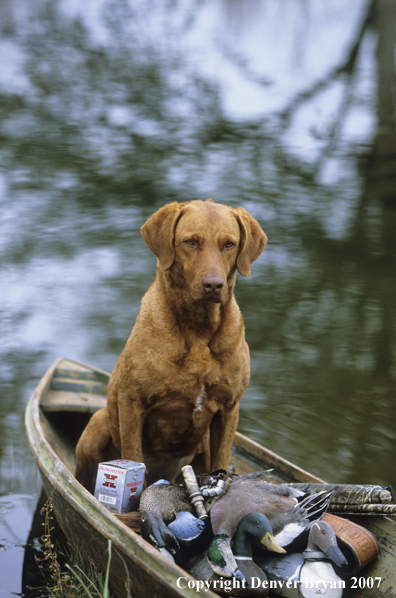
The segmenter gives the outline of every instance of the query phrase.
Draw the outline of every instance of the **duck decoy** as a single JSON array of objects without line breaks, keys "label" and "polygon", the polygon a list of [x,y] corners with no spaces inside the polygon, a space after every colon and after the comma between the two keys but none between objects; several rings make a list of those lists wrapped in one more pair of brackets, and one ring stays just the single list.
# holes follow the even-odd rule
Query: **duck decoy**
[{"label": "duck decoy", "polygon": [[233,577],[237,578],[232,582],[222,581],[223,585],[228,582],[230,590],[226,590],[232,595],[267,596],[268,592],[268,580],[262,569],[255,564],[252,555],[252,543],[256,543],[268,550],[284,553],[283,549],[276,545],[272,536],[272,527],[267,517],[260,513],[251,513],[244,516],[239,523],[231,549],[231,538],[223,534],[216,536],[206,550],[187,567],[189,572],[197,579],[208,582],[216,592],[215,582],[219,583],[223,576],[227,578]]},{"label": "duck decoy", "polygon": [[146,488],[141,494],[139,507],[141,511],[146,511],[154,514],[164,520],[165,524],[173,520],[177,512],[184,511],[193,513],[193,507],[189,500],[187,492],[183,485],[173,484],[164,480],[161,480]]},{"label": "duck decoy", "polygon": [[318,594],[324,595],[328,598],[341,598],[345,583],[334,570],[333,564],[340,568],[346,568],[348,561],[338,546],[335,533],[329,523],[322,521],[316,521],[311,526],[308,537],[308,544],[306,550],[301,553],[292,553],[279,556],[256,554],[255,559],[257,564],[266,574],[269,580],[271,592],[282,595],[286,598],[317,598]]},{"label": "duck decoy", "polygon": [[282,547],[287,547],[310,526],[312,521],[323,513],[331,499],[332,492],[321,492],[313,494],[308,494],[284,484],[276,484],[268,482],[264,479],[261,472],[235,477],[227,493],[216,501],[213,505],[210,512],[213,534],[225,534],[230,537],[234,535],[241,519],[247,514],[253,512],[260,512],[267,516],[272,526],[275,542]]},{"label": "duck decoy", "polygon": [[157,517],[153,514],[145,511],[142,511],[139,524],[142,537],[147,540],[150,544],[156,548],[167,558],[173,562],[175,562],[174,557],[179,550],[179,544],[174,534],[170,531],[161,518]]},{"label": "duck decoy", "polygon": [[208,527],[205,522],[193,516],[193,509],[186,490],[183,486],[161,480],[145,489],[140,498],[140,509],[141,513],[140,524],[140,530],[143,538],[157,548],[168,558],[173,561],[180,548],[179,543],[189,546],[198,541]]}]

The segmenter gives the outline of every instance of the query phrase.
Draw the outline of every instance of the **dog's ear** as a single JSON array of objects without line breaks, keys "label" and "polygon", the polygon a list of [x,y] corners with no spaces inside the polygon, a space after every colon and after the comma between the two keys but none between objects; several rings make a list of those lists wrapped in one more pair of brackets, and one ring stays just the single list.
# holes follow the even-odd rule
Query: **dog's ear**
[{"label": "dog's ear", "polygon": [[237,268],[240,274],[246,277],[250,276],[250,265],[259,257],[263,250],[267,241],[267,237],[260,227],[258,223],[247,211],[242,208],[237,208],[236,210],[237,219],[240,227],[241,237],[239,251],[236,262]]},{"label": "dog's ear", "polygon": [[175,258],[174,239],[176,225],[182,213],[182,204],[175,202],[166,205],[153,214],[141,228],[141,232],[145,242],[149,248],[158,259],[160,268],[165,271],[171,267]]}]

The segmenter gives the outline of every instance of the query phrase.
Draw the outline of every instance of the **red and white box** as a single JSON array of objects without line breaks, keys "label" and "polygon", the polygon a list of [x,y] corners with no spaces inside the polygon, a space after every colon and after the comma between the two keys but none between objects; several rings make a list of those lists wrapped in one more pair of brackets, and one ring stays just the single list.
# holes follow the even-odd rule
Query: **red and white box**
[{"label": "red and white box", "polygon": [[112,461],[100,463],[98,467],[94,496],[106,507],[111,511],[117,513],[124,513],[137,510],[139,506],[140,495],[142,491],[146,467],[143,463],[120,459]]}]

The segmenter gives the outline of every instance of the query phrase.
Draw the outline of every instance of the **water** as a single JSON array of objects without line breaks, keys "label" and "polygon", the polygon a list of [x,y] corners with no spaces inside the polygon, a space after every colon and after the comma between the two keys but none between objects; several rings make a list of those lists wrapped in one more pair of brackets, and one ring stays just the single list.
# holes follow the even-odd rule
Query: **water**
[{"label": "water", "polygon": [[[244,315],[252,365],[251,384],[241,404],[239,431],[330,482],[396,484],[395,347],[396,142],[393,99],[395,10],[383,11],[383,0],[342,2],[257,0],[253,2],[213,1],[124,2],[27,0],[9,0],[0,6],[0,128],[0,287],[1,291],[0,428],[0,568],[3,574],[1,596],[31,594],[21,582],[24,551],[42,484],[23,432],[24,407],[35,385],[55,358],[64,355],[111,371],[132,327],[142,296],[154,275],[155,263],[138,230],[151,213],[167,202],[209,197],[250,211],[268,235],[269,243],[247,279],[238,277],[236,295]],[[36,547],[38,532],[28,540]]]}]

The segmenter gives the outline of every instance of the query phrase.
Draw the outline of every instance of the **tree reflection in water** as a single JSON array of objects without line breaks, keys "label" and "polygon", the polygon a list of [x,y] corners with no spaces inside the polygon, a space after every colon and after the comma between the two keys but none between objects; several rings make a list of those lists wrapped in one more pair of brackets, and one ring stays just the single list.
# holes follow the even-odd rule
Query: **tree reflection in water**
[{"label": "tree reflection in water", "polygon": [[[128,2],[79,3],[38,0],[33,2],[2,2],[0,47],[1,157],[2,234],[0,240],[3,332],[0,367],[2,402],[0,487],[3,493],[24,494],[27,485],[39,489],[39,481],[24,439],[22,417],[28,394],[53,359],[63,354],[111,370],[129,333],[142,296],[154,274],[154,261],[140,238],[139,228],[149,214],[167,201],[209,197],[248,209],[261,223],[270,240],[250,279],[237,281],[237,297],[244,314],[252,361],[251,385],[241,405],[240,430],[328,481],[392,484],[396,476],[393,454],[396,446],[395,409],[395,274],[396,143],[394,94],[396,5],[390,0],[323,3],[290,1],[281,12],[277,2]],[[14,464],[11,490],[8,466],[11,454]]]}]

